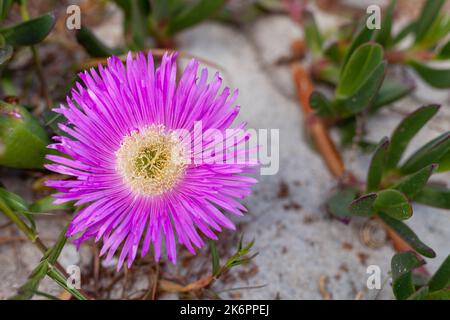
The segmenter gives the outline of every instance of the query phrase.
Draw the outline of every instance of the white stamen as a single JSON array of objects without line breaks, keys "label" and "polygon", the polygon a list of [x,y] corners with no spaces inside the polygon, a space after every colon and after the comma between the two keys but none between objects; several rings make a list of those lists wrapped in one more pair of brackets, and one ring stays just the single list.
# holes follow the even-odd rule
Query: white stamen
[{"label": "white stamen", "polygon": [[187,154],[180,140],[172,133],[166,133],[164,125],[152,125],[138,131],[134,131],[123,139],[121,146],[116,152],[117,166],[117,170],[122,176],[124,180],[134,192],[147,196],[159,195],[173,188],[183,176],[188,159]]}]

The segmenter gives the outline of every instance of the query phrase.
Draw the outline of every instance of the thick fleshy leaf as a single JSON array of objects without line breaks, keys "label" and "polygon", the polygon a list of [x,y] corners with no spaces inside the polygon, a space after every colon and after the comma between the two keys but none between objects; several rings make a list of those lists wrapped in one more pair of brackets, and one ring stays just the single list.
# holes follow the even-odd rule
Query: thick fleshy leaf
[{"label": "thick fleshy leaf", "polygon": [[450,190],[444,187],[428,185],[423,188],[421,192],[416,195],[415,201],[419,203],[439,208],[450,209]]},{"label": "thick fleshy leaf", "polygon": [[387,158],[386,167],[390,169],[395,168],[411,140],[424,125],[436,114],[439,109],[440,105],[429,105],[420,108],[415,111],[402,120],[402,121],[397,127],[391,137]]},{"label": "thick fleshy leaf", "polygon": [[447,60],[445,59],[450,59],[450,40],[448,40],[446,44],[441,47],[438,53],[437,58],[440,59]]},{"label": "thick fleshy leaf", "polygon": [[450,152],[447,152],[445,155],[440,158],[438,162],[439,166],[437,170],[437,172],[445,172],[450,171]]},{"label": "thick fleshy leaf", "polygon": [[389,145],[389,141],[387,137],[384,137],[379,144],[376,149],[372,157],[368,172],[366,186],[366,192],[370,192],[378,190],[381,181],[386,160],[387,149]]},{"label": "thick fleshy leaf", "polygon": [[413,32],[416,26],[416,21],[412,21],[406,25],[395,35],[393,39],[392,44],[395,45],[399,43],[404,40],[407,36]]},{"label": "thick fleshy leaf", "polygon": [[146,35],[145,31],[147,26],[147,14],[149,11],[149,7],[148,2],[137,0],[130,0],[131,12],[130,19],[127,20],[131,30],[132,42],[131,44],[134,49],[141,50],[145,48],[146,44]]},{"label": "thick fleshy leaf", "polygon": [[426,144],[408,158],[405,162],[401,167],[401,171],[404,173],[411,173],[421,169],[428,165],[432,163],[439,163],[440,159],[444,157],[450,150],[450,130],[436,138]]},{"label": "thick fleshy leaf", "polygon": [[10,192],[4,188],[0,187],[0,196],[13,211],[28,211],[28,205],[26,201],[20,196],[15,193],[11,192]]},{"label": "thick fleshy leaf", "polygon": [[328,212],[337,217],[344,218],[350,217],[351,213],[349,210],[349,206],[355,198],[357,193],[357,189],[353,187],[346,187],[339,190],[328,199],[326,203]]},{"label": "thick fleshy leaf", "polygon": [[350,58],[354,53],[354,52],[357,48],[373,39],[376,29],[371,29],[367,28],[365,21],[364,22],[361,26],[357,34],[353,39],[345,54],[344,61],[342,65],[342,69],[341,71],[343,72]]},{"label": "thick fleshy leaf", "polygon": [[225,0],[199,0],[195,5],[187,7],[183,12],[176,16],[170,21],[169,20],[168,33],[169,35],[173,35],[178,32],[185,29],[193,26],[214,15],[225,4]]},{"label": "thick fleshy leaf", "polygon": [[449,254],[436,272],[434,274],[430,280],[428,284],[429,287],[431,292],[436,291],[443,289],[444,289],[450,286],[450,256]]},{"label": "thick fleshy leaf", "polygon": [[342,101],[337,102],[343,104],[346,110],[353,114],[355,114],[361,111],[366,108],[371,106],[372,102],[376,97],[384,78],[387,64],[386,62],[381,62],[373,71],[366,80],[363,84],[353,95]]},{"label": "thick fleshy leaf", "polygon": [[[338,41],[332,41],[332,42],[326,45],[325,46],[323,50],[324,55],[329,59],[337,64],[340,64],[340,60],[341,62],[343,58],[343,53],[341,48],[339,45]],[[337,78],[339,78],[339,70],[337,70]]]},{"label": "thick fleshy leaf", "polygon": [[341,80],[336,90],[336,96],[345,98],[351,96],[356,92],[363,82],[365,82],[369,76],[383,60],[383,50],[380,45],[373,43],[366,43],[357,48],[351,56],[346,66],[343,70]]},{"label": "thick fleshy leaf", "polygon": [[442,289],[444,290],[435,291],[428,294],[425,299],[428,300],[446,300],[446,301],[450,300],[450,289]]},{"label": "thick fleshy leaf", "polygon": [[115,3],[123,10],[124,14],[124,28],[129,36],[130,42],[129,44],[132,49],[139,50],[143,49],[146,44],[146,40],[147,20],[150,13],[150,2],[147,0],[114,0]]},{"label": "thick fleshy leaf", "polygon": [[349,207],[349,211],[351,215],[362,216],[370,217],[370,216],[374,215],[374,211],[373,206],[375,201],[377,197],[377,193],[371,193],[362,196],[355,200],[351,202],[350,206]]},{"label": "thick fleshy leaf", "polygon": [[50,142],[45,131],[40,125],[38,121],[23,107],[18,105],[13,105],[0,101],[0,165],[18,168],[31,168],[35,169],[42,168],[47,146]]},{"label": "thick fleshy leaf", "polygon": [[437,68],[428,66],[423,63],[416,61],[411,61],[409,63],[421,78],[428,84],[433,87],[441,89],[445,89],[450,87],[450,69],[441,68]]},{"label": "thick fleshy leaf", "polygon": [[387,78],[383,82],[379,91],[372,104],[370,108],[371,112],[377,110],[384,106],[392,103],[396,101],[401,99],[411,93],[414,89],[414,85],[411,83],[405,83],[398,80],[391,79]]},{"label": "thick fleshy leaf", "polygon": [[417,43],[421,41],[425,36],[435,20],[438,16],[441,8],[446,0],[428,0],[422,5],[422,10],[420,15],[416,21],[415,31],[415,42]]},{"label": "thick fleshy leaf", "polygon": [[71,202],[66,202],[59,204],[54,204],[55,198],[52,196],[46,196],[44,197],[39,199],[35,201],[30,205],[29,209],[31,212],[40,213],[46,213],[51,211],[60,210],[69,210],[73,209],[73,206]]},{"label": "thick fleshy leaf", "polygon": [[426,34],[420,42],[421,43],[416,43],[415,47],[419,50],[428,49],[432,49],[443,39],[450,33],[450,15],[447,13],[443,13],[438,15],[429,28]]},{"label": "thick fleshy leaf", "polygon": [[423,168],[416,172],[404,177],[391,187],[398,190],[404,194],[408,199],[414,199],[417,194],[421,192],[430,177],[437,166],[436,164],[432,164]]},{"label": "thick fleshy leaf", "polygon": [[373,206],[377,211],[381,211],[393,218],[399,220],[406,220],[412,216],[412,208],[410,203],[408,199],[404,194],[399,191],[392,189],[388,189],[377,192],[377,197],[374,201]]},{"label": "thick fleshy leaf", "polygon": [[6,43],[12,46],[20,46],[33,45],[38,43],[45,39],[52,29],[55,23],[55,17],[52,13],[48,13],[39,17],[31,19],[27,21],[19,23],[13,26],[0,29],[0,33],[5,37]]},{"label": "thick fleshy leaf", "polygon": [[409,295],[408,300],[424,300],[428,294],[429,293],[429,289],[428,286],[424,286],[415,292],[410,296]]},{"label": "thick fleshy leaf", "polygon": [[28,205],[26,201],[22,197],[15,193],[9,191],[4,188],[0,187],[0,199],[3,199],[8,207],[13,211],[13,213],[19,217],[21,216],[25,217],[28,221],[32,230],[36,230],[36,225],[33,216],[29,212]]},{"label": "thick fleshy leaf", "polygon": [[325,117],[330,117],[335,116],[335,112],[331,104],[331,103],[324,95],[317,91],[315,91],[311,94],[310,99],[310,103],[311,107],[315,110],[315,112],[318,116]]},{"label": "thick fleshy leaf", "polygon": [[313,55],[317,55],[321,52],[323,43],[323,38],[317,25],[312,12],[306,11],[303,16],[304,16],[303,26],[305,37],[306,43],[308,48],[312,53]]},{"label": "thick fleshy leaf", "polygon": [[399,220],[393,218],[381,212],[377,213],[381,219],[401,238],[406,242],[415,250],[422,255],[429,258],[435,258],[436,254],[433,249],[432,249],[422,242],[418,237],[406,224]]},{"label": "thick fleshy leaf", "polygon": [[424,264],[424,261],[419,259],[413,252],[402,252],[394,255],[391,261],[392,283],[393,290],[395,297],[399,300],[403,300],[407,299],[415,293],[415,289],[412,280],[412,270],[417,268]]},{"label": "thick fleshy leaf", "polygon": [[383,50],[380,45],[373,43],[368,43],[362,45],[355,50],[342,72],[341,78],[336,89],[336,103],[343,106],[347,112],[353,114],[359,112],[371,104],[378,92],[385,75],[385,71],[386,65],[383,61]]},{"label": "thick fleshy leaf", "polygon": [[88,54],[93,57],[105,57],[113,55],[120,55],[124,53],[122,50],[114,49],[111,48],[106,45],[87,28],[83,26],[77,31],[76,36],[77,42],[82,45]]},{"label": "thick fleshy leaf", "polygon": [[394,9],[396,5],[396,0],[391,0],[389,5],[383,13],[382,15],[383,17],[381,25],[381,29],[378,32],[376,36],[376,41],[385,47],[389,47],[391,45],[392,41],[391,33],[392,29],[393,21],[393,17]]}]

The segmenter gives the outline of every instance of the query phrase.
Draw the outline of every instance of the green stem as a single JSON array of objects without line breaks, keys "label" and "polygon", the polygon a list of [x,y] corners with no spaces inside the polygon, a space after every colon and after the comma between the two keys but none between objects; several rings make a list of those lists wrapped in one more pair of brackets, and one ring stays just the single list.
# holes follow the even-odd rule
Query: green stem
[{"label": "green stem", "polygon": [[[38,50],[35,46],[30,46],[31,52],[32,52],[33,60],[35,64],[38,77],[41,84],[41,90],[46,102],[48,109],[52,108],[53,103],[47,88],[47,82],[43,70]],[[26,0],[20,0],[19,7],[22,20],[26,21],[30,19],[30,17],[26,5]]]},{"label": "green stem", "polygon": [[65,277],[57,270],[50,265],[48,270],[47,275],[55,281],[58,285],[71,294],[77,299],[80,300],[89,300],[82,293],[75,288],[71,288],[67,285],[67,281]]},{"label": "green stem", "polygon": [[[45,255],[49,250],[41,240],[38,234],[20,219],[6,203],[1,197],[0,200],[0,210],[24,233],[31,242],[35,244],[40,251]],[[63,267],[57,260],[54,264],[57,269],[59,274],[60,273],[65,276],[68,276]],[[73,291],[68,291],[71,293]]]},{"label": "green stem", "polygon": [[26,235],[28,239],[37,244],[40,250],[45,254],[46,250],[45,246],[41,247],[40,246],[41,243],[43,245],[39,238],[37,233],[21,220],[6,203],[1,197],[0,199],[0,210],[3,211],[6,216]]}]

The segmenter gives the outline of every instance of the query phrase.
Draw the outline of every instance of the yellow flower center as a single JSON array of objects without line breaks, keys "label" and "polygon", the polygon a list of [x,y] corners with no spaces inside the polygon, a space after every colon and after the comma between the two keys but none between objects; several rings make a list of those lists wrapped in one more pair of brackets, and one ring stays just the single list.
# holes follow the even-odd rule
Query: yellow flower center
[{"label": "yellow flower center", "polygon": [[176,137],[174,133],[166,133],[163,125],[151,125],[139,131],[135,131],[124,138],[120,147],[116,152],[117,166],[117,170],[131,189],[139,194],[151,196],[155,195],[159,195],[173,188],[182,177],[186,167],[188,158],[185,149],[180,140]]}]

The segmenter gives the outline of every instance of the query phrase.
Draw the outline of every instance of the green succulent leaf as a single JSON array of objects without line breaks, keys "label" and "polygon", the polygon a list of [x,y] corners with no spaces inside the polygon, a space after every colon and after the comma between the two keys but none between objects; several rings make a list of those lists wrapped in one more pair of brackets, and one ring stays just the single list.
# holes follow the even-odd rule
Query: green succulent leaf
[{"label": "green succulent leaf", "polygon": [[437,55],[437,58],[440,59],[445,60],[450,59],[450,40],[448,40],[446,44],[441,47]]},{"label": "green succulent leaf", "polygon": [[[150,13],[150,4],[148,0],[114,0],[115,3],[123,10],[124,14],[124,28],[128,36],[129,44],[130,47],[135,50],[140,50],[144,49],[146,45],[147,35],[146,31],[147,29],[147,20]],[[164,1],[157,1],[160,2],[166,2]]]},{"label": "green succulent leaf", "polygon": [[325,117],[330,117],[335,116],[335,111],[331,103],[324,95],[317,91],[314,91],[310,96],[310,103],[311,107],[315,110],[315,112],[318,116]]},{"label": "green succulent leaf", "polygon": [[424,38],[420,42],[415,46],[420,49],[428,49],[428,48],[432,49],[444,38],[450,33],[450,15],[445,13],[438,16],[433,22]]},{"label": "green succulent leaf", "polygon": [[416,21],[413,21],[409,23],[402,28],[393,39],[392,44],[393,45],[395,45],[399,43],[403,40],[410,34],[413,32],[416,27]]},{"label": "green succulent leaf", "polygon": [[406,242],[415,250],[422,255],[429,258],[435,258],[436,254],[433,249],[432,249],[422,242],[419,238],[406,224],[399,220],[393,218],[381,212],[377,213],[381,219],[392,229],[396,232],[396,234]]},{"label": "green succulent leaf", "polygon": [[368,217],[373,216],[375,212],[373,207],[375,202],[377,198],[377,194],[375,193],[369,193],[358,198],[351,202],[349,207],[349,211],[351,215],[360,216],[364,216]]},{"label": "green succulent leaf", "polygon": [[0,196],[13,211],[28,211],[28,205],[26,201],[20,196],[15,193],[11,192],[10,192],[4,188],[0,187]]},{"label": "green succulent leaf", "polygon": [[450,171],[450,152],[448,152],[443,156],[442,156],[438,162],[439,166],[437,170],[437,172],[442,173],[440,172],[445,172]]},{"label": "green succulent leaf", "polygon": [[383,14],[383,19],[381,24],[381,28],[378,32],[376,36],[376,41],[385,47],[389,47],[391,45],[392,41],[392,36],[391,36],[393,20],[394,9],[396,5],[396,1],[392,0],[386,10]]},{"label": "green succulent leaf", "polygon": [[209,18],[219,11],[220,8],[225,4],[225,0],[198,0],[196,4],[192,6],[189,6],[179,14],[172,19],[169,23],[168,28],[168,34],[173,35],[178,32],[193,26]]},{"label": "green succulent leaf", "polygon": [[59,204],[55,204],[53,203],[55,200],[53,196],[49,195],[41,198],[35,201],[30,205],[29,209],[31,212],[38,213],[46,213],[51,211],[60,210],[69,210],[73,209],[73,205],[72,202],[67,202]]},{"label": "green succulent leaf", "polygon": [[406,299],[409,300],[424,300],[428,294],[429,293],[429,289],[426,285],[415,292],[410,296]]},{"label": "green succulent leaf", "polygon": [[429,105],[420,108],[415,111],[402,120],[402,121],[397,127],[391,137],[387,157],[386,168],[392,169],[397,165],[410,141],[425,124],[436,114],[439,109],[440,105]]},{"label": "green succulent leaf", "polygon": [[33,231],[37,228],[33,217],[29,212],[28,205],[26,201],[20,196],[15,193],[9,191],[4,188],[0,187],[0,199],[3,199],[8,207],[12,210],[15,215],[25,217],[28,221]]},{"label": "green succulent leaf", "polygon": [[366,24],[364,20],[357,34],[353,39],[346,52],[344,58],[341,71],[343,72],[346,67],[346,65],[350,59],[351,56],[353,55],[357,48],[366,43],[372,40],[374,36],[376,30],[367,28]]},{"label": "green succulent leaf", "polygon": [[355,114],[361,111],[367,107],[370,107],[378,92],[383,81],[385,74],[387,62],[381,62],[375,69],[369,76],[369,77],[357,91],[350,97],[346,99],[341,102],[345,107],[351,114]]},{"label": "green succulent leaf", "polygon": [[420,193],[425,186],[428,180],[438,165],[434,164],[431,164],[416,172],[404,177],[392,186],[392,188],[398,190],[404,194],[409,199],[413,200],[418,193]]},{"label": "green succulent leaf", "polygon": [[434,68],[426,65],[426,64],[416,61],[411,61],[409,63],[420,77],[428,84],[433,87],[440,89],[445,89],[450,87],[450,69],[438,68]]},{"label": "green succulent leaf", "polygon": [[401,167],[401,172],[405,173],[409,173],[414,172],[432,163],[438,163],[450,150],[450,131],[447,132],[432,140],[423,146],[406,160],[404,164]]},{"label": "green succulent leaf", "polygon": [[371,104],[379,90],[385,75],[386,64],[383,60],[383,50],[380,45],[373,43],[368,43],[362,45],[356,49],[350,58],[346,66],[343,70],[341,78],[336,89],[336,101],[338,105],[343,105],[347,111],[353,114],[359,112]]},{"label": "green succulent leaf", "polygon": [[[160,22],[167,21],[181,12],[182,12],[186,4],[186,2],[182,0],[168,0],[164,1],[154,0],[150,0],[152,14],[153,18]],[[124,0],[127,1],[129,0]]]},{"label": "green succulent leaf", "polygon": [[55,16],[51,13],[49,13],[36,18],[35,18],[16,24],[16,25],[0,29],[0,34],[2,34],[6,41],[6,43],[12,46],[22,46],[33,45],[38,43],[45,39],[50,32],[53,28],[55,23]]},{"label": "green succulent leaf", "polygon": [[32,117],[30,113],[23,107],[18,105],[13,105],[0,101],[0,165],[18,168],[23,168],[38,169],[43,167],[46,148],[50,141],[49,140],[47,134],[36,119]]},{"label": "green succulent leaf", "polygon": [[313,55],[317,55],[321,53],[323,44],[323,38],[317,25],[312,13],[307,10],[304,14],[304,19],[303,24],[306,43],[308,48],[312,53]]},{"label": "green succulent leaf", "polygon": [[450,255],[447,256],[447,257],[435,273],[430,280],[428,284],[429,287],[431,292],[432,292],[444,289],[450,286]]},{"label": "green succulent leaf", "polygon": [[434,207],[446,209],[450,209],[450,190],[444,187],[438,186],[426,185],[422,190],[415,198],[416,202]]},{"label": "green succulent leaf", "polygon": [[136,50],[141,50],[145,48],[146,44],[146,39],[147,35],[146,32],[147,28],[146,24],[148,9],[149,11],[148,3],[144,1],[136,0],[130,0],[130,15],[126,22],[131,33],[131,40],[130,46]]},{"label": "green succulent leaf", "polygon": [[[340,60],[341,62],[343,58],[343,53],[337,41],[334,41],[324,47],[323,52],[326,57],[337,64],[340,64]],[[339,68],[337,71],[337,78],[339,78]]]},{"label": "green succulent leaf", "polygon": [[392,103],[396,101],[401,99],[409,94],[414,90],[414,86],[411,84],[404,83],[398,80],[386,78],[383,82],[379,91],[372,104],[371,109],[372,112],[377,110],[384,106]]},{"label": "green succulent leaf", "polygon": [[387,215],[395,219],[400,220],[404,220],[409,219],[412,215],[412,207],[408,199],[404,194],[399,191],[392,189],[385,189],[387,190],[382,190],[377,193],[377,197],[374,201],[373,206],[377,211],[381,211]]},{"label": "green succulent leaf", "polygon": [[381,181],[386,160],[386,156],[389,144],[389,139],[385,136],[378,145],[372,157],[368,172],[366,186],[366,192],[370,192],[378,190]]},{"label": "green succulent leaf", "polygon": [[415,42],[418,43],[422,41],[425,37],[433,23],[437,18],[442,7],[445,1],[446,0],[427,0],[423,5],[422,10],[420,15],[416,21],[416,24],[414,29],[415,35]]},{"label": "green succulent leaf", "polygon": [[339,190],[328,199],[326,203],[327,209],[334,216],[343,218],[352,216],[349,210],[349,206],[355,198],[357,194],[357,189],[354,187],[346,187]]},{"label": "green succulent leaf", "polygon": [[383,60],[383,50],[380,45],[373,43],[365,43],[354,50],[354,52],[349,59],[348,64],[343,70],[341,80],[336,90],[336,95],[344,97],[348,97],[354,94],[361,85],[367,79],[369,74],[372,73]]},{"label": "green succulent leaf", "polygon": [[124,51],[119,49],[114,49],[107,46],[86,27],[83,26],[77,31],[76,36],[77,42],[82,45],[88,54],[93,57],[105,57],[113,55],[120,55],[124,53]]},{"label": "green succulent leaf", "polygon": [[435,291],[428,294],[425,299],[428,300],[450,300],[450,289],[442,289],[444,290]]},{"label": "green succulent leaf", "polygon": [[424,264],[424,261],[419,259],[413,252],[403,252],[395,254],[391,261],[392,281],[393,281],[392,286],[395,297],[399,300],[403,300],[407,299],[412,296],[415,292],[415,290],[412,279],[412,270],[416,269]]}]

